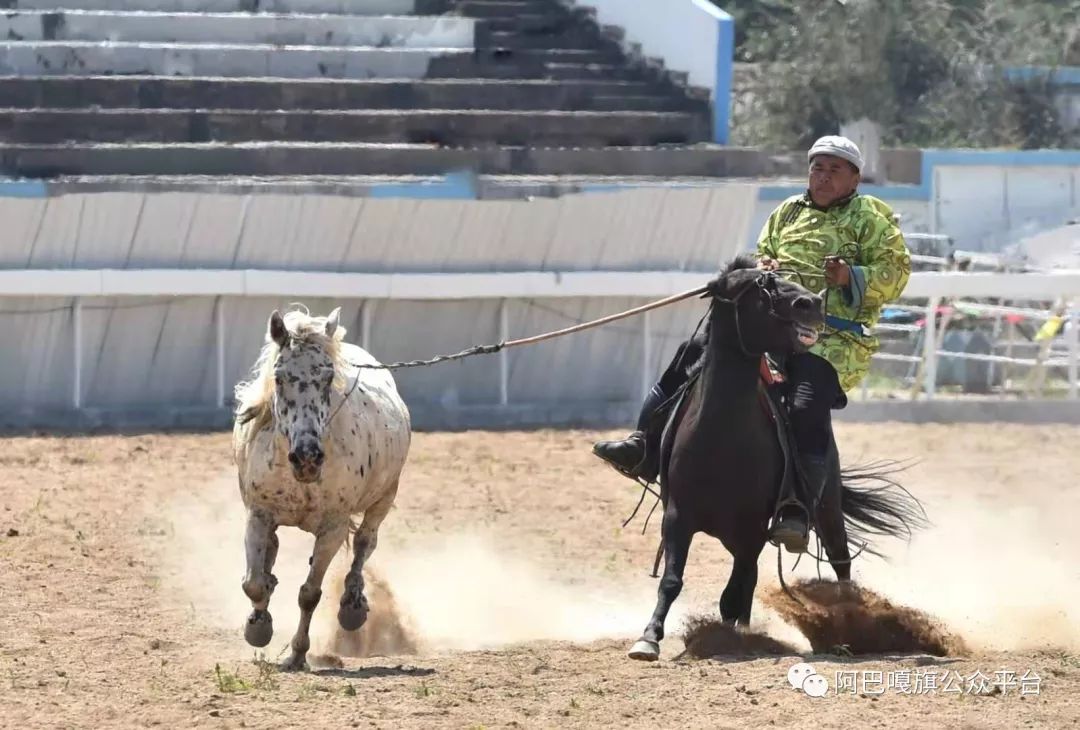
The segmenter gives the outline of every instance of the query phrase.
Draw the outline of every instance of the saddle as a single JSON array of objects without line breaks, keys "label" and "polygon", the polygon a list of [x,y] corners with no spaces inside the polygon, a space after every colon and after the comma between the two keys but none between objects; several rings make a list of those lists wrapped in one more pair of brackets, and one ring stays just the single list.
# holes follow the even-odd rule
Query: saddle
[{"label": "saddle", "polygon": [[[782,367],[766,355],[762,355],[760,363],[758,387],[759,403],[773,424],[784,461],[783,477],[776,508],[792,501],[793,495],[807,495],[806,484],[798,465],[797,450],[786,407],[783,401],[783,390],[787,381]],[[661,482],[665,481],[676,429],[683,417],[687,401],[687,395],[702,371],[697,368],[666,404],[658,410],[667,412],[659,441],[660,475]]]}]

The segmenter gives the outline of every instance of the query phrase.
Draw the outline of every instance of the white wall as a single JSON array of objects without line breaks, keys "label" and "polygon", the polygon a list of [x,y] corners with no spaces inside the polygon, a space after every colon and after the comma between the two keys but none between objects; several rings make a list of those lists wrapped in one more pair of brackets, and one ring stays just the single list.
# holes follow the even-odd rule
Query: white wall
[{"label": "white wall", "polygon": [[717,81],[717,51],[720,38],[720,21],[725,15],[706,0],[577,0],[576,4],[596,9],[598,22],[603,25],[616,25],[626,31],[626,42],[641,44],[644,55],[663,58],[668,69],[688,73],[690,85],[715,90]]},{"label": "white wall", "polygon": [[[43,408],[66,408],[78,396],[83,408],[111,409],[215,406],[219,392],[215,324],[220,313],[226,337],[220,365],[226,392],[251,366],[264,335],[268,312],[299,300],[319,314],[340,305],[353,342],[369,341],[373,354],[386,361],[421,358],[502,339],[500,299],[485,298],[493,281],[476,287],[476,298],[421,302],[438,279],[396,293],[347,285],[347,298],[321,284],[312,290],[289,278],[285,288],[214,289],[236,276],[198,275],[195,296],[116,296],[116,275],[82,275],[74,269],[263,269],[401,274],[421,272],[538,272],[494,293],[505,296],[508,334],[514,337],[548,331],[629,308],[655,296],[667,277],[650,276],[628,291],[604,289],[611,277],[556,300],[531,286],[557,280],[564,291],[577,278],[552,272],[667,270],[715,271],[738,248],[757,195],[756,184],[729,183],[703,188],[625,190],[549,199],[492,201],[357,197],[318,194],[106,193],[0,199],[0,289],[0,425]],[[651,349],[642,348],[644,320],[640,318],[507,354],[510,403],[633,403],[702,314],[700,301],[658,312],[650,318]],[[411,407],[456,409],[500,403],[500,360],[490,355],[464,363],[401,372],[397,379]],[[61,269],[44,277],[55,282],[72,276],[89,283],[59,290],[25,272],[32,269]],[[77,369],[72,291],[87,295],[80,303],[81,333]],[[121,287],[125,293],[191,294],[193,290],[158,284],[149,290]],[[133,273],[132,286],[145,277]]]},{"label": "white wall", "polygon": [[1061,225],[1080,209],[1080,166],[1049,166],[1029,167],[983,166],[979,167],[943,166],[935,170],[932,210],[935,232],[948,234],[958,241],[957,248],[978,251],[999,251],[1024,236]]}]

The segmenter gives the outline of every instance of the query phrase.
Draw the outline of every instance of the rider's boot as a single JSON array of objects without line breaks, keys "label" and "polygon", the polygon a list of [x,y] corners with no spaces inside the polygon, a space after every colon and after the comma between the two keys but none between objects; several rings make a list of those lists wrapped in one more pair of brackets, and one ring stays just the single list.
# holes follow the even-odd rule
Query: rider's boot
[{"label": "rider's boot", "polygon": [[[809,536],[808,512],[802,502],[794,495],[790,495],[781,506],[768,535],[768,540],[774,544],[783,545],[788,552],[793,553],[807,552]],[[799,461],[805,480],[806,494],[813,496],[822,494],[828,475],[827,461],[824,457],[814,456],[802,456]]]},{"label": "rider's boot", "polygon": [[663,425],[656,423],[662,419],[655,418],[662,405],[670,398],[658,383],[651,389],[644,402],[639,417],[636,430],[625,439],[619,440],[596,442],[592,451],[625,475],[651,483],[655,482],[659,471],[659,450],[657,442]]}]

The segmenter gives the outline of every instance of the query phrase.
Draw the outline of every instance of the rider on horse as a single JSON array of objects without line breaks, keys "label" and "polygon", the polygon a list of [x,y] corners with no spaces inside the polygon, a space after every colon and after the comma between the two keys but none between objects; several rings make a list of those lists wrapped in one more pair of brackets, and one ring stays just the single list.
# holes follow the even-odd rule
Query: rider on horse
[{"label": "rider on horse", "polygon": [[[882,200],[856,192],[864,162],[857,144],[842,136],[827,136],[817,140],[808,152],[809,180],[807,192],[787,199],[773,211],[760,233],[756,249],[760,267],[792,275],[807,289],[824,292],[827,329],[808,353],[792,356],[786,362],[785,400],[808,495],[820,494],[829,474],[827,465],[831,436],[831,410],[846,407],[848,392],[864,378],[880,342],[869,331],[878,320],[883,306],[901,295],[911,274],[910,254],[890,208]],[[705,350],[700,336],[682,344],[671,364],[646,398],[635,430],[626,440],[597,442],[593,452],[630,477],[654,483],[659,471],[659,443],[665,419],[661,417],[678,389],[688,381],[690,369]],[[791,552],[806,551],[809,527],[806,509],[795,497],[783,503],[768,537]]]}]

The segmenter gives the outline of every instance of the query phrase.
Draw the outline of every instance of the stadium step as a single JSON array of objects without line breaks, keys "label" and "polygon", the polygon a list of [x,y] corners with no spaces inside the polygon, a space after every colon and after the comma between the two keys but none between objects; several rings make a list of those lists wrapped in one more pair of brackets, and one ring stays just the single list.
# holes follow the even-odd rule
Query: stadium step
[{"label": "stadium step", "polygon": [[[370,195],[375,188],[379,197],[391,197],[396,189],[402,196],[413,195],[418,188],[436,190],[452,184],[456,194],[488,200],[520,200],[526,196],[553,197],[595,189],[614,190],[661,186],[669,188],[689,188],[715,186],[717,178],[687,177],[539,175],[479,175],[471,177],[434,175],[285,175],[281,176],[193,175],[106,175],[102,176],[61,176],[50,179],[47,184],[52,194],[130,191],[141,193],[180,192],[210,192],[215,193],[276,192],[292,195],[302,192],[343,194],[362,197]],[[773,182],[782,183],[784,178],[773,178]]]},{"label": "stadium step", "polygon": [[493,49],[497,48],[516,49],[558,49],[603,51],[614,54],[621,53],[615,42],[598,36],[594,30],[578,28],[567,30],[554,30],[545,33],[539,32],[526,33],[518,30],[491,31],[482,27],[477,29],[475,42],[478,49]]},{"label": "stadium step", "polygon": [[340,14],[374,16],[397,15],[429,15],[442,13],[446,4],[440,0],[83,0],[0,0],[0,7],[10,11],[27,10],[55,11],[59,9],[72,10],[169,12],[217,12],[329,14]]},{"label": "stadium step", "polygon": [[137,142],[166,143],[275,141],[415,143],[455,146],[485,145],[554,146],[572,145],[596,147],[695,143],[707,140],[709,131],[701,115],[683,112],[611,112],[390,110],[319,110],[291,111],[269,110],[22,110],[0,109],[0,141],[18,143],[103,142],[114,143]]},{"label": "stadium step", "polygon": [[305,110],[310,109],[442,109],[588,111],[682,111],[707,112],[707,103],[671,93],[666,86],[637,81],[571,80],[426,79],[422,80],[313,80],[204,78],[147,76],[38,77],[0,77],[0,99],[7,107],[26,109],[75,109],[97,107],[105,109],[208,108]]},{"label": "stadium step", "polygon": [[424,78],[435,60],[452,69],[456,57],[470,61],[474,52],[465,49],[352,47],[334,48],[299,46],[158,43],[31,42],[1,41],[0,46],[0,75],[69,75],[136,74],[241,77],[316,78]]},{"label": "stadium step", "polygon": [[0,37],[13,41],[39,41],[183,43],[200,44],[401,48],[456,48],[473,50],[475,44],[473,19],[449,16],[418,17],[414,16],[386,17],[228,13],[186,13],[91,11],[66,11],[17,11],[0,15]]},{"label": "stadium step", "polygon": [[482,18],[498,18],[515,16],[545,14],[559,11],[563,6],[551,0],[461,0],[450,4],[453,11],[467,17]]},{"label": "stadium step", "polygon": [[466,168],[482,175],[717,176],[747,172],[739,152],[698,144],[711,137],[712,115],[703,96],[683,88],[660,68],[627,59],[618,43],[598,28],[593,10],[550,0],[0,0],[0,79],[0,173],[33,177],[100,176],[254,177],[276,176],[441,175]]},{"label": "stadium step", "polygon": [[739,150],[708,145],[664,147],[612,148],[578,148],[508,147],[456,148],[411,144],[308,143],[116,144],[0,145],[0,174],[14,177],[47,178],[76,175],[229,175],[252,176],[309,175],[440,175],[462,170],[491,175],[588,175],[676,177],[752,177],[760,174],[760,156],[753,150]]}]

